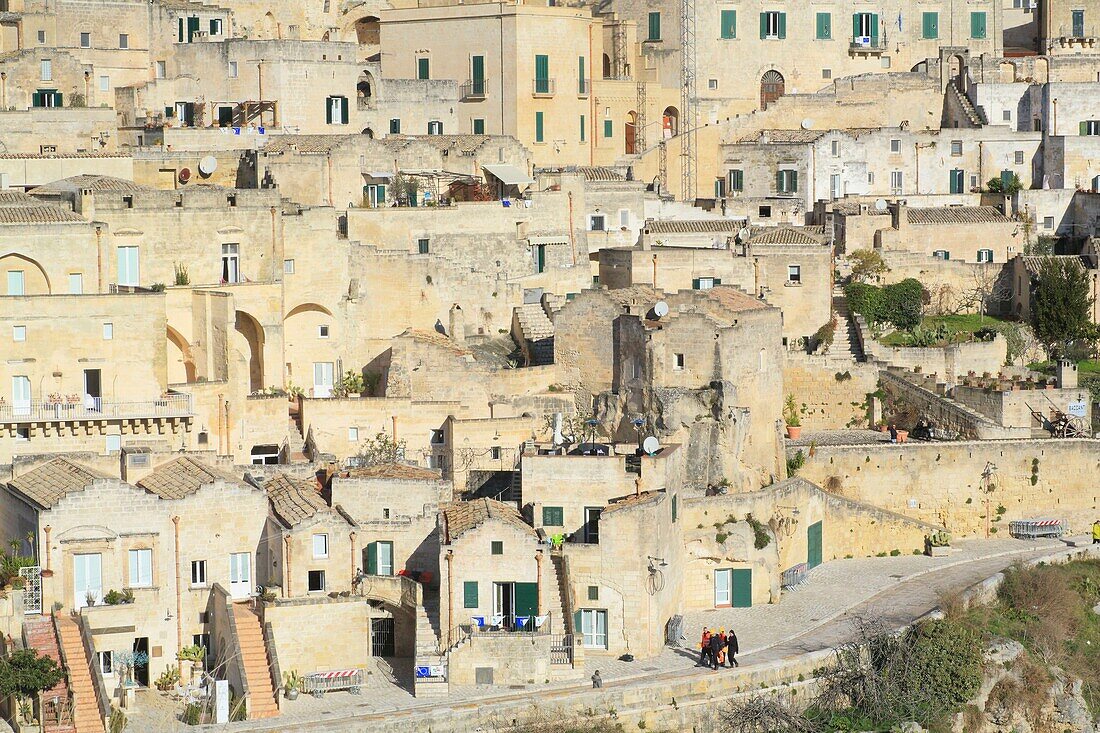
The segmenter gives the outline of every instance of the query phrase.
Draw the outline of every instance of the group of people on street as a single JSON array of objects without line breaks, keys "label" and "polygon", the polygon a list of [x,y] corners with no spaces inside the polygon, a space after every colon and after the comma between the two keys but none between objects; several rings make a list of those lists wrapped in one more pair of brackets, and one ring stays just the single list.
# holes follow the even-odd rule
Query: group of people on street
[{"label": "group of people on street", "polygon": [[700,647],[700,656],[696,666],[710,666],[713,671],[727,665],[731,668],[740,666],[735,657],[739,650],[737,637],[732,628],[727,632],[723,627],[713,634],[708,627],[704,627]]}]

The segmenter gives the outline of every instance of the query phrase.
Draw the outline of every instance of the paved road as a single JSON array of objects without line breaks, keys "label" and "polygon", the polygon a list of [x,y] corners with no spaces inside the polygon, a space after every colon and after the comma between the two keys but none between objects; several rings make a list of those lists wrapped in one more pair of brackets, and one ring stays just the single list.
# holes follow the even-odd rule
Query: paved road
[{"label": "paved road", "polygon": [[[837,646],[852,638],[851,618],[876,615],[892,626],[900,627],[935,609],[943,593],[966,588],[1022,560],[1046,556],[1066,547],[1061,541],[1024,542],[1008,539],[969,541],[948,558],[910,556],[832,561],[815,570],[809,586],[784,596],[780,604],[688,614],[685,620],[689,638],[683,649],[666,648],[660,656],[632,663],[603,659],[588,661],[589,668],[599,667],[606,687],[654,685],[668,679],[717,673],[695,667],[694,641],[703,625],[736,627],[744,652],[739,658],[744,668]],[[398,713],[403,718],[443,707],[530,701],[531,697],[564,697],[590,688],[589,682],[537,686],[521,691],[474,687],[452,688],[449,697],[427,701],[416,699],[402,687],[392,684],[375,674],[363,696],[331,695],[320,701],[307,697],[285,703],[283,714],[277,719],[232,725],[233,731],[254,731],[316,727],[331,731],[344,729],[337,721],[347,720],[347,729],[373,729],[372,725]],[[174,720],[176,707],[164,698],[148,692],[132,722],[135,730],[185,731],[190,729]],[[737,674],[728,670],[716,674]]]}]

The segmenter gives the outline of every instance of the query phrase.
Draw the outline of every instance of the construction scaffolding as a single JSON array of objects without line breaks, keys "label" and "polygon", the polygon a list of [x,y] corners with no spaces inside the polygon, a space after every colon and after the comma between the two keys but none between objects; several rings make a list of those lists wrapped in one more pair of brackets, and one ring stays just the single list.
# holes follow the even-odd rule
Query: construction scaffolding
[{"label": "construction scaffolding", "polygon": [[635,139],[634,148],[635,153],[643,153],[646,149],[646,128],[647,86],[644,81],[637,82],[636,97]]},{"label": "construction scaffolding", "polygon": [[696,64],[696,9],[695,0],[681,0],[680,27],[681,55],[681,117],[678,131],[681,138],[681,199],[686,202],[694,202],[696,186],[695,178],[697,153],[695,143],[697,123]]}]

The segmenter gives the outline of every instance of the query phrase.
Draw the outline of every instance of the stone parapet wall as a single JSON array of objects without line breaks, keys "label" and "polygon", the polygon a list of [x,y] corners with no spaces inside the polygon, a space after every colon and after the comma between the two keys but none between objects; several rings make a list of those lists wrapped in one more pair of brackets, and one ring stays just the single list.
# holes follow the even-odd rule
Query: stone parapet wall
[{"label": "stone parapet wall", "polygon": [[852,318],[856,326],[854,333],[869,361],[877,362],[885,366],[896,366],[908,369],[919,369],[925,372],[943,376],[947,383],[953,384],[970,370],[977,373],[990,372],[996,373],[1005,362],[1007,354],[1007,341],[999,334],[990,342],[969,342],[940,348],[898,347],[885,346],[875,339],[866,320],[862,315],[857,314]]},{"label": "stone parapet wall", "polygon": [[881,372],[880,381],[885,391],[897,401],[915,409],[921,417],[930,421],[936,428],[958,433],[964,438],[994,440],[1029,438],[1032,434],[1028,426],[1003,425],[969,406],[948,398],[934,389],[935,380],[928,378],[920,379],[923,384],[903,373],[888,370]]}]

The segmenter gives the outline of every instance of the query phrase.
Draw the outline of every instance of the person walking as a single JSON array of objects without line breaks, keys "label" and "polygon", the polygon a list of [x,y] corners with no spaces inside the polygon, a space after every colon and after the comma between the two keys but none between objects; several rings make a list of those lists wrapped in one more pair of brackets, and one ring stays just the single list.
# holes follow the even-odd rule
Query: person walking
[{"label": "person walking", "polygon": [[1100,519],[1097,519],[1092,526],[1092,544],[1100,544]]},{"label": "person walking", "polygon": [[726,658],[729,668],[740,666],[735,657],[739,651],[738,640],[734,630],[731,628],[726,636]]},{"label": "person walking", "polygon": [[715,634],[710,637],[709,647],[710,651],[709,655],[711,663],[711,667],[713,671],[717,671],[718,667],[718,655],[721,650],[723,643],[719,635]]},{"label": "person walking", "polygon": [[724,628],[720,628],[718,633],[719,641],[719,647],[716,660],[717,667],[721,667],[725,665],[726,634]]},{"label": "person walking", "polygon": [[702,633],[700,648],[700,656],[696,666],[706,666],[710,651],[710,642],[711,634],[708,627],[704,627]]},{"label": "person walking", "polygon": [[602,678],[598,669],[597,669],[592,676],[592,684],[594,689],[601,689],[603,683]]}]

